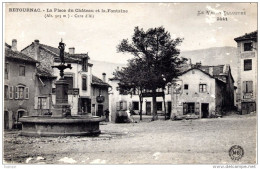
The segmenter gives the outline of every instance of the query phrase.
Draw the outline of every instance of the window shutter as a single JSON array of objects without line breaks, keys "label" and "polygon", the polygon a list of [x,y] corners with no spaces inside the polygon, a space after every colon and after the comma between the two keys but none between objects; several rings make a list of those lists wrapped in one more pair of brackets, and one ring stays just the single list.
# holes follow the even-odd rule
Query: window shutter
[{"label": "window shutter", "polygon": [[47,97],[46,100],[46,109],[50,109],[50,105],[49,107],[50,103],[50,97]]},{"label": "window shutter", "polygon": [[29,99],[29,87],[25,87],[25,99]]},{"label": "window shutter", "polygon": [[120,110],[120,102],[116,102],[116,110]]},{"label": "window shutter", "polygon": [[34,100],[34,109],[38,109],[38,97],[35,97]]},{"label": "window shutter", "polygon": [[242,89],[243,93],[246,93],[246,81],[243,81],[243,85]]},{"label": "window shutter", "polygon": [[247,83],[248,87],[247,85],[248,89],[248,93],[252,93],[253,91],[253,81],[248,81],[248,85]]},{"label": "window shutter", "polygon": [[123,110],[127,110],[127,102],[125,101],[123,101]]},{"label": "window shutter", "polygon": [[15,90],[15,99],[18,99],[18,87],[16,85]]},{"label": "window shutter", "polygon": [[13,99],[13,86],[10,86],[9,91],[9,99]]}]

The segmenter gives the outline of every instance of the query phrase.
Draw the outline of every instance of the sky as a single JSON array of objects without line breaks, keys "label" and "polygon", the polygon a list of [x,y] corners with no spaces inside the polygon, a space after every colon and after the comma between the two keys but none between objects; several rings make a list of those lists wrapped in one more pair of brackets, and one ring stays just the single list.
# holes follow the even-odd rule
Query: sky
[{"label": "sky", "polygon": [[[122,39],[131,39],[135,27],[137,26],[145,30],[156,27],[163,26],[170,33],[172,38],[180,37],[185,39],[178,48],[182,51],[202,49],[214,47],[232,46],[237,47],[234,38],[256,30],[257,30],[257,3],[10,3],[5,4],[4,38],[5,42],[11,45],[13,39],[17,39],[18,45],[18,50],[21,50],[37,39],[44,44],[57,47],[62,37],[67,52],[69,47],[75,47],[75,53],[88,53],[91,59],[94,60],[118,63],[125,63],[133,56],[128,54],[118,53],[116,47],[120,43]],[[17,8],[21,9],[26,8],[33,8],[41,12],[14,12]],[[74,11],[83,9],[89,12],[76,12]],[[218,22],[217,17],[225,19]],[[59,19],[59,15],[67,15]],[[48,14],[54,17],[45,17]],[[74,12],[68,12],[72,8]],[[224,12],[229,13],[226,16]]]}]

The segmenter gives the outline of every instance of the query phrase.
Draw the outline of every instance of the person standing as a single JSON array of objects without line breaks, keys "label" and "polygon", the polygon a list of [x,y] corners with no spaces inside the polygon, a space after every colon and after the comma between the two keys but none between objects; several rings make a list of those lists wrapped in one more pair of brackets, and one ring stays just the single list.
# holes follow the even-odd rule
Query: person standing
[{"label": "person standing", "polygon": [[106,122],[109,122],[109,113],[110,113],[108,109],[105,110]]}]

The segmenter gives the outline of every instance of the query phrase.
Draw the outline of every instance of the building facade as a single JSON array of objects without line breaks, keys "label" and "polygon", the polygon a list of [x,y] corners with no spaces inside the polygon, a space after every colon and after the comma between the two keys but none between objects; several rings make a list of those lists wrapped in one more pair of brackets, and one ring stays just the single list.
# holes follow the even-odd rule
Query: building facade
[{"label": "building facade", "polygon": [[[110,101],[109,105],[109,109],[111,113],[111,120],[114,122],[118,121],[115,119],[120,115],[121,115],[128,110],[132,110],[136,113],[134,114],[139,114],[141,107],[139,95],[140,94],[138,90],[134,90],[131,94],[127,93],[119,88],[119,79],[118,79],[114,77],[109,79],[109,83],[111,86],[111,90],[109,96],[109,101]],[[158,115],[163,115],[166,113],[170,113],[171,111],[172,106],[171,95],[171,87],[167,86],[165,90],[159,89],[158,88],[157,92],[164,92],[165,96],[165,106],[164,104],[163,97],[157,97],[157,111]],[[145,97],[143,98],[142,109],[142,114],[145,115],[151,115],[153,110],[153,108],[152,97]],[[150,92],[148,91],[143,91],[146,92]]]},{"label": "building facade", "polygon": [[203,66],[199,65],[183,72],[175,79],[173,79],[172,88],[172,109],[171,118],[175,119],[174,118],[178,116],[188,116],[193,115],[199,118],[207,118],[211,116],[216,114],[223,115],[226,111],[234,109],[234,82],[233,78],[231,74],[231,70],[229,65],[210,66]]},{"label": "building facade", "polygon": [[241,114],[247,114],[251,112],[256,111],[257,93],[257,61],[258,63],[257,54],[257,31],[255,31],[236,38],[234,39],[237,43],[237,47],[238,67],[238,71],[237,92],[237,103],[238,109]]},{"label": "building facade", "polygon": [[18,123],[20,117],[24,116],[29,115],[34,112],[34,106],[35,80],[37,71],[36,68],[37,61],[34,59],[18,51],[17,50],[17,40],[12,40],[12,46],[5,44],[5,63],[4,86],[4,129],[10,129],[14,127],[14,125]]},{"label": "building facade", "polygon": [[[101,112],[101,106],[96,103],[96,98],[93,97],[93,85],[96,88],[102,88],[103,94],[105,95],[106,101],[102,102],[103,107],[103,111],[108,108],[108,89],[109,85],[105,82],[101,86],[95,84],[95,81],[102,81],[102,80],[92,75],[92,68],[93,64],[89,63],[89,57],[87,53],[75,54],[75,48],[69,48],[69,52],[65,52],[64,58],[66,63],[71,64],[72,69],[68,69],[64,70],[64,77],[69,85],[68,97],[68,101],[71,106],[71,115],[83,115],[89,113],[93,115],[104,115],[97,112]],[[60,64],[59,52],[58,48],[53,47],[40,43],[39,40],[35,40],[34,42],[22,50],[22,52],[39,61],[41,66],[45,70],[49,70],[48,73],[55,77],[59,77],[59,69],[53,69],[52,66]],[[52,91],[51,92],[50,105],[52,109],[55,104],[55,83],[57,79],[52,82],[51,87]],[[37,95],[35,101],[40,99],[43,96]]]}]

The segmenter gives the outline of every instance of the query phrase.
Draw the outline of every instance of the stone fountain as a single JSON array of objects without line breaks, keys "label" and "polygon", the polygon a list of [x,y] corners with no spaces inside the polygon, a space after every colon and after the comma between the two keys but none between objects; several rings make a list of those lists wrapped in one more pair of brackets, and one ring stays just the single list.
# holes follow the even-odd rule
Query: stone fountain
[{"label": "stone fountain", "polygon": [[24,116],[18,120],[22,123],[22,128],[21,135],[26,136],[79,136],[96,135],[100,134],[99,123],[105,120],[105,118],[90,116],[71,116],[71,111],[70,106],[68,103],[68,84],[64,78],[64,70],[68,68],[71,69],[71,64],[65,64],[64,55],[65,44],[61,41],[59,44],[60,54],[60,59],[61,61],[60,65],[52,66],[52,68],[56,68],[60,70],[60,79],[55,83],[56,87],[56,103],[54,107],[52,116]]}]

